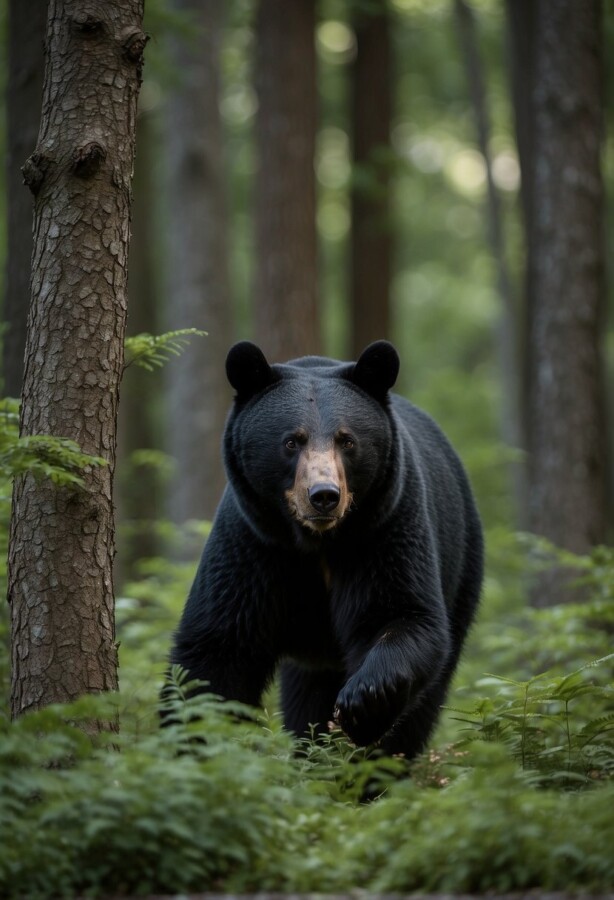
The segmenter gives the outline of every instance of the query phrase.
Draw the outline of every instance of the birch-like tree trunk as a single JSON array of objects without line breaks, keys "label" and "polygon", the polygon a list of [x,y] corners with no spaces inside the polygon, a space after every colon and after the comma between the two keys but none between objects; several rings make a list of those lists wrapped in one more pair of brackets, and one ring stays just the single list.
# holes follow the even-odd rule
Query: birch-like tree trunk
[{"label": "birch-like tree trunk", "polygon": [[12,716],[55,702],[72,700],[81,694],[116,689],[117,676],[112,569],[114,538],[112,492],[119,380],[122,372],[126,305],[126,277],[136,112],[145,36],[142,30],[143,0],[50,0],[46,42],[46,62],[41,125],[37,146],[24,167],[25,178],[35,198],[34,239],[30,310],[22,403],[21,433],[55,435],[74,439],[86,453],[104,456],[109,465],[87,471],[83,490],[37,482],[29,475],[15,482],[9,554],[9,596],[12,618]]},{"label": "birch-like tree trunk", "polygon": [[260,0],[256,20],[256,64],[255,79],[259,102],[256,125],[258,164],[255,191],[255,232],[256,242],[254,313],[256,339],[272,362],[319,352],[320,340],[317,300],[316,194],[314,164],[316,124],[315,0]]}]

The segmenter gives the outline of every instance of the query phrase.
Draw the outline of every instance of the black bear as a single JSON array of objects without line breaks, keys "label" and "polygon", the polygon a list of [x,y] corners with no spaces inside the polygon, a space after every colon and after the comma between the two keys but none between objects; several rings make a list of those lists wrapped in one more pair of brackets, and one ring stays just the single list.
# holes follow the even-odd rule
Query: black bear
[{"label": "black bear", "polygon": [[279,666],[285,727],[300,735],[325,731],[333,719],[356,745],[378,744],[383,751],[412,757],[422,750],[436,721],[478,601],[482,577],[482,531],[468,481],[457,455],[432,419],[400,396],[389,393],[398,375],[399,357],[390,342],[372,343],[353,364],[312,356],[270,366],[259,347],[244,341],[230,348],[226,374],[237,395],[226,425],[223,448],[228,480],[175,638],[171,658],[218,695],[256,706]]}]

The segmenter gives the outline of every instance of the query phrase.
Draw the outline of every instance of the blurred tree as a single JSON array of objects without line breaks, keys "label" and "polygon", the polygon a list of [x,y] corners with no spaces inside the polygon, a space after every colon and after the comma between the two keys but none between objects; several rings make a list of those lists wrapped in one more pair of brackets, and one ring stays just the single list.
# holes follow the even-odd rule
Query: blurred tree
[{"label": "blurred tree", "polygon": [[224,477],[221,461],[220,442],[230,397],[224,373],[225,357],[233,336],[227,253],[227,220],[222,125],[219,111],[220,75],[219,69],[225,5],[222,0],[173,0],[173,9],[182,14],[188,26],[175,32],[170,42],[175,75],[167,97],[166,129],[167,133],[168,249],[168,304],[167,325],[170,330],[193,327],[209,332],[209,338],[194,341],[181,357],[168,365],[168,448],[178,467],[170,492],[170,513],[175,522],[212,517],[222,492]]},{"label": "blurred tree", "polygon": [[34,241],[32,286],[21,416],[21,435],[47,434],[74,439],[86,453],[104,456],[108,464],[85,472],[83,488],[59,487],[28,475],[15,479],[9,555],[9,598],[12,620],[12,716],[47,704],[117,687],[117,650],[115,642],[112,570],[114,535],[112,494],[118,391],[123,362],[129,222],[137,99],[146,37],[142,31],[143,0],[92,0],[85,11],[79,0],[50,0],[46,41],[46,62],[41,124],[37,146],[24,167],[25,178],[34,195]]},{"label": "blurred tree", "polygon": [[261,0],[257,10],[255,80],[258,97],[256,132],[258,163],[255,188],[255,266],[254,311],[256,340],[273,362],[320,351],[320,335],[317,299],[316,206],[314,159],[316,123],[315,0]]},{"label": "blurred tree", "polygon": [[[488,238],[497,273],[497,286],[501,302],[501,312],[498,318],[496,341],[503,388],[500,420],[502,437],[508,446],[518,448],[526,446],[521,409],[521,382],[519,317],[508,265],[500,200],[493,172],[491,145],[491,128],[484,68],[482,63],[474,11],[466,0],[454,0],[454,11],[467,75],[468,91],[474,114],[478,147],[483,158],[486,176]],[[518,464],[514,462],[511,473],[514,483],[517,519],[526,523],[526,492],[524,472]]]},{"label": "blurred tree", "polygon": [[5,324],[2,353],[4,393],[15,398],[21,395],[30,290],[30,267],[32,251],[32,198],[24,188],[21,168],[36,141],[40,120],[44,63],[44,41],[47,10],[47,0],[32,0],[28,3],[18,0],[10,0],[8,10],[7,158],[6,165],[8,216],[8,240],[3,317]]},{"label": "blurred tree", "polygon": [[356,4],[353,23],[356,37],[356,50],[351,77],[352,146],[353,156],[351,203],[351,266],[350,281],[351,303],[352,358],[357,358],[368,343],[377,339],[390,338],[390,288],[393,238],[390,203],[391,146],[390,139],[392,77],[388,0],[379,0],[370,4]]},{"label": "blurred tree", "polygon": [[[524,228],[524,253],[525,265],[523,294],[518,305],[517,317],[519,366],[519,412],[524,447],[528,448],[529,434],[530,350],[528,336],[531,331],[531,316],[535,307],[534,296],[534,274],[535,254],[529,252],[529,244],[534,228],[535,178],[534,167],[535,163],[532,97],[535,85],[536,35],[536,21],[537,3],[533,0],[506,0],[508,52],[516,143],[521,172],[520,195]],[[528,525],[528,509],[523,516]]]},{"label": "blurred tree", "polygon": [[[122,537],[115,563],[115,584],[134,577],[137,560],[155,557],[161,551],[154,524],[163,513],[159,471],[146,460],[140,465],[138,461],[138,451],[161,448],[157,425],[157,403],[153,402],[162,394],[162,374],[159,370],[148,371],[138,366],[131,366],[122,379],[118,422],[117,517]],[[156,130],[153,110],[147,108],[139,110],[137,121],[137,151],[133,181],[132,234],[129,262],[129,294],[127,334],[158,334],[158,274],[155,262],[157,245],[155,200],[156,196],[155,157]],[[141,91],[140,106],[146,91]]]},{"label": "blurred tree", "polygon": [[[604,306],[604,280],[603,189],[600,158],[603,115],[601,48],[601,2],[592,0],[579,4],[571,0],[538,0],[533,13],[524,17],[524,25],[534,29],[527,39],[535,54],[526,74],[531,76],[529,115],[523,105],[516,113],[521,128],[527,117],[529,137],[519,132],[519,144],[526,142],[521,156],[532,153],[532,161],[522,174],[530,179],[525,199],[530,303],[529,318],[529,522],[532,531],[573,552],[584,553],[605,538],[607,486],[605,460],[606,428],[601,346]],[[568,597],[569,573],[554,568],[544,572],[535,586],[531,601],[538,606],[550,605]],[[518,50],[518,34],[512,44]]]}]

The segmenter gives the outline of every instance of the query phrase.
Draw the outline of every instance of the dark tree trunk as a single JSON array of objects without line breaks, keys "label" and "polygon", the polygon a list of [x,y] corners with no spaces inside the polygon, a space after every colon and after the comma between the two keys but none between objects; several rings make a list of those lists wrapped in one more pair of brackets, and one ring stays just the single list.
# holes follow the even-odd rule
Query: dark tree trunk
[{"label": "dark tree trunk", "polygon": [[26,179],[35,197],[31,298],[22,402],[21,434],[51,434],[74,439],[86,453],[104,456],[109,464],[85,473],[85,488],[59,487],[26,476],[15,479],[9,555],[9,596],[12,618],[12,716],[52,703],[71,700],[85,693],[117,688],[117,651],[115,642],[112,568],[114,545],[112,486],[115,452],[118,389],[123,363],[129,223],[136,112],[145,37],[142,31],[143,0],[91,0],[86,11],[78,0],[50,0],[47,26],[45,83],[38,145],[25,166]]},{"label": "dark tree trunk", "polygon": [[28,309],[30,296],[30,267],[32,251],[32,235],[33,213],[31,194],[24,188],[21,168],[36,141],[40,120],[44,64],[44,40],[47,15],[47,0],[10,0],[8,33],[7,152],[6,170],[8,217],[7,240],[7,257],[3,317],[6,329],[3,339],[3,391],[7,396],[20,397],[22,385]]},{"label": "dark tree trunk", "polygon": [[[606,432],[601,345],[603,329],[604,276],[603,191],[600,163],[602,125],[601,4],[595,0],[577,3],[572,0],[541,0],[537,4],[535,27],[536,57],[533,99],[533,137],[534,143],[532,232],[529,238],[529,266],[534,278],[530,324],[531,365],[530,376],[530,530],[573,552],[584,553],[605,538],[606,513],[605,437]],[[537,605],[550,605],[565,598],[566,576],[554,568],[539,579],[532,601]]]},{"label": "dark tree trunk", "polygon": [[[525,258],[524,289],[518,309],[519,399],[519,413],[524,446],[527,450],[531,443],[529,397],[530,393],[531,317],[535,306],[534,295],[535,276],[534,271],[535,255],[530,252],[530,243],[534,230],[534,198],[535,174],[534,121],[533,100],[535,85],[536,45],[536,23],[537,3],[533,0],[506,0],[508,48],[516,138],[521,174],[521,203],[525,242]],[[528,510],[525,502],[522,518],[528,528]]]},{"label": "dark tree trunk", "polygon": [[256,67],[255,78],[259,102],[256,126],[256,137],[259,165],[256,182],[255,214],[256,226],[256,266],[254,300],[255,333],[258,343],[273,362],[320,351],[320,339],[317,303],[317,278],[314,163],[316,120],[315,0],[260,0],[256,23]]},{"label": "dark tree trunk", "polygon": [[167,322],[170,330],[192,326],[208,332],[208,337],[194,340],[185,353],[167,366],[169,435],[168,447],[178,466],[170,494],[170,513],[175,522],[212,517],[225,483],[220,451],[221,437],[231,396],[224,373],[225,358],[232,339],[232,321],[227,252],[227,219],[222,125],[219,110],[220,51],[225,4],[220,0],[174,0],[174,9],[189,14],[195,33],[174,40],[172,49],[177,78],[168,98],[167,128],[168,136],[168,234],[169,244],[168,311]]},{"label": "dark tree trunk", "polygon": [[392,237],[390,199],[390,175],[391,153],[390,143],[391,99],[391,49],[387,0],[380,0],[378,5],[357,12],[354,23],[357,45],[356,55],[352,70],[352,122],[353,178],[351,196],[351,274],[350,281],[351,303],[352,355],[356,359],[371,340],[390,338],[390,290],[392,255]]}]

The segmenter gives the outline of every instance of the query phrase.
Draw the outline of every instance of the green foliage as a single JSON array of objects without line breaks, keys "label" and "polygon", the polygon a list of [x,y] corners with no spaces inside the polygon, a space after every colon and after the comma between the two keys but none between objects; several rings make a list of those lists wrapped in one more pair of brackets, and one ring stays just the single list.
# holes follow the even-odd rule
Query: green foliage
[{"label": "green foliage", "polygon": [[107,461],[103,458],[84,454],[76,443],[68,439],[42,435],[19,437],[19,402],[9,398],[0,400],[0,483],[7,483],[13,476],[28,473],[37,478],[48,478],[57,484],[82,485],[81,473],[90,466],[106,465]]},{"label": "green foliage", "polygon": [[610,847],[614,834],[614,827],[608,807],[614,797],[613,785],[585,794],[537,791],[496,746],[486,746],[473,756],[471,768],[439,792],[417,789],[411,782],[394,786],[388,801],[372,805],[365,830],[359,831],[349,849],[359,882],[375,893],[406,892],[470,893],[481,892],[503,893],[530,889],[551,890],[608,890],[614,873]]},{"label": "green foliage", "polygon": [[[90,745],[79,731],[64,721],[104,715],[110,699],[90,698],[71,708],[52,708],[23,719],[6,729],[0,752],[0,776],[3,799],[0,827],[3,846],[0,862],[0,892],[7,897],[70,896],[77,892],[182,892],[197,884],[246,881],[247,872],[256,881],[264,866],[279,875],[279,860],[292,836],[284,833],[285,809],[291,806],[283,757],[288,755],[288,738],[276,737],[272,754],[260,754],[251,747],[252,733],[213,698],[201,697],[185,705],[191,714],[202,715],[202,722],[186,721],[132,742],[119,739],[118,750]],[[206,723],[207,744],[198,740]]]},{"label": "green foliage", "polygon": [[[176,721],[166,729],[102,737],[95,746],[75,724],[93,717],[107,720],[117,703],[123,716],[121,696],[88,698],[68,707],[52,707],[3,726],[0,743],[0,842],[0,891],[5,898],[59,896],[217,891],[346,892],[354,886],[376,893],[542,890],[608,889],[614,876],[612,803],[614,786],[611,781],[587,792],[536,789],[534,780],[515,765],[500,744],[478,744],[448,768],[449,778],[430,787],[415,779],[392,780],[399,773],[360,758],[339,737],[296,757],[289,737],[276,727],[254,721],[253,711],[206,695],[189,697],[188,687],[177,672],[165,705]],[[388,792],[374,803],[356,804],[361,789],[376,779]]]},{"label": "green foliage", "polygon": [[540,783],[555,782],[567,787],[590,783],[593,778],[608,779],[614,775],[614,713],[610,712],[614,699],[614,689],[611,684],[599,685],[587,679],[594,667],[603,666],[610,678],[614,653],[593,661],[566,675],[541,674],[522,682],[493,675],[480,681],[479,686],[484,688],[489,682],[497,688],[494,699],[479,699],[471,711],[454,710],[473,732],[470,738],[503,743],[520,763],[523,770],[532,770]]},{"label": "green foliage", "polygon": [[[13,477],[27,473],[38,479],[49,479],[56,484],[70,486],[79,489],[83,482],[82,476],[90,467],[108,464],[103,458],[84,454],[75,442],[67,439],[43,435],[19,437],[19,401],[9,398],[0,399],[0,595],[6,596],[6,566]],[[5,695],[9,681],[9,634],[6,603],[0,611],[0,689]]]},{"label": "green foliage", "polygon": [[163,366],[173,356],[180,356],[190,342],[190,338],[196,336],[207,336],[207,332],[192,328],[187,328],[169,332],[159,335],[152,335],[145,332],[125,339],[125,359],[124,370],[133,364],[150,371]]}]

